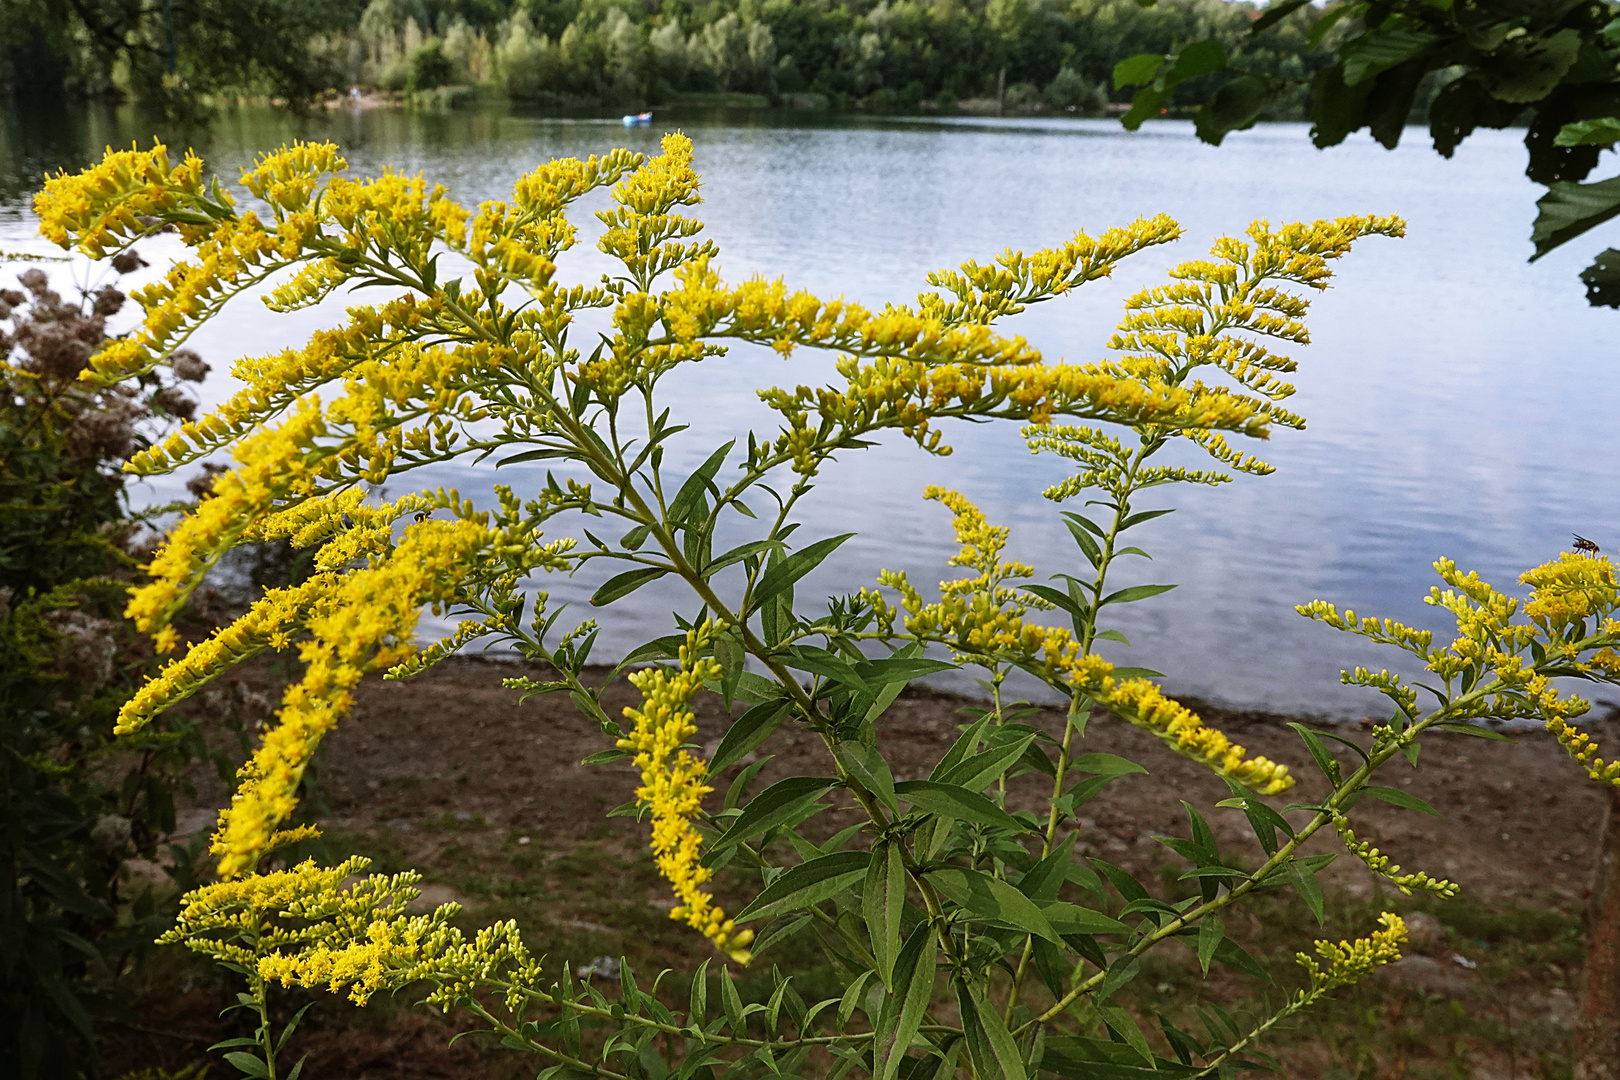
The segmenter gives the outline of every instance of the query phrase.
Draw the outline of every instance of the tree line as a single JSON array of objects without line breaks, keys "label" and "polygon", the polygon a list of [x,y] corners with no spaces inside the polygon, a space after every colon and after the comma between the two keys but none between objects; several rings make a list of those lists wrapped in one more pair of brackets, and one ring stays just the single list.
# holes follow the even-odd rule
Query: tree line
[{"label": "tree line", "polygon": [[[1332,33],[1318,43],[1307,40],[1320,13],[1307,5],[1262,39],[1247,32],[1262,8],[1228,0],[1168,0],[1148,6],[1134,0],[382,0],[15,0],[0,15],[0,38],[6,45],[0,75],[17,95],[70,93],[161,98],[250,93],[301,104],[353,88],[406,92],[465,85],[498,96],[560,106],[663,104],[685,95],[748,93],[771,102],[888,111],[992,99],[1012,110],[1040,107],[1096,112],[1121,95],[1111,80],[1116,62],[1138,53],[1170,53],[1190,41],[1215,39],[1246,69],[1300,84],[1332,60]],[[1272,104],[1277,115],[1298,114],[1306,101],[1302,93]],[[1205,89],[1191,83],[1181,91],[1189,104]]]}]

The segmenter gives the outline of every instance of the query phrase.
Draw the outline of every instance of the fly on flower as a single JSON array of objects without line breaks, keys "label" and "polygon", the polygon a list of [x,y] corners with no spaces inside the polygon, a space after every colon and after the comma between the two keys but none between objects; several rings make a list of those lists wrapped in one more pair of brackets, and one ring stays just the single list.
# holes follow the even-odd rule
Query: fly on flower
[{"label": "fly on flower", "polygon": [[1592,556],[1597,556],[1600,552],[1600,548],[1596,543],[1577,534],[1573,534],[1573,546],[1575,550]]}]

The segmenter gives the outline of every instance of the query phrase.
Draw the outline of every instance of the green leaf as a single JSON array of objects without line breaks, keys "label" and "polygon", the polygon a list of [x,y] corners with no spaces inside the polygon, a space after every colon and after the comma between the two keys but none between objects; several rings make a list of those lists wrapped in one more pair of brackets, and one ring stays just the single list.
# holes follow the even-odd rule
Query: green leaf
[{"label": "green leaf", "polygon": [[1026,1074],[1023,1057],[1005,1023],[1000,1008],[983,997],[977,985],[964,979],[956,979],[957,995],[970,1056],[979,1077],[1003,1080],[1025,1080]]},{"label": "green leaf", "polygon": [[1116,90],[1133,85],[1144,85],[1152,82],[1166,61],[1166,57],[1162,54],[1150,53],[1142,53],[1117,62],[1113,69],[1113,83]]},{"label": "green leaf", "polygon": [[837,1018],[838,1027],[841,1032],[846,1027],[856,1008],[862,1006],[865,1000],[863,993],[866,983],[877,974],[869,969],[859,973],[848,986],[838,1005]]},{"label": "green leaf", "polygon": [[669,635],[652,640],[634,649],[618,666],[622,668],[649,660],[678,658],[678,649],[685,644],[686,637],[683,633],[679,635]]},{"label": "green leaf", "polygon": [[873,1080],[895,1080],[901,1064],[927,1013],[935,978],[937,938],[932,926],[924,920],[914,928],[901,949],[895,964],[894,978],[874,1029],[880,1035],[874,1042]]},{"label": "green leaf", "polygon": [[1531,237],[1535,247],[1534,261],[1569,240],[1613,218],[1620,213],[1620,176],[1593,183],[1554,182],[1537,204],[1539,209]]},{"label": "green leaf", "polygon": [[1296,722],[1290,722],[1289,726],[1294,729],[1304,742],[1308,751],[1324,776],[1332,786],[1337,787],[1342,781],[1340,765],[1327,750],[1316,733]]},{"label": "green leaf", "polygon": [[756,610],[768,599],[791,586],[812,570],[838,547],[855,534],[847,533],[817,541],[794,553],[768,569],[755,589],[751,601],[750,610]]},{"label": "green leaf", "polygon": [[881,978],[886,985],[893,984],[894,966],[901,948],[901,916],[904,909],[907,879],[899,843],[885,840],[874,847],[863,889],[863,913]]},{"label": "green leaf", "polygon": [[1098,1011],[1109,1030],[1134,1050],[1148,1067],[1154,1066],[1154,1056],[1145,1036],[1130,1013],[1121,1007],[1109,1005],[1098,1005]]},{"label": "green leaf", "polygon": [[622,573],[611,578],[597,589],[590,601],[591,606],[604,606],[632,593],[644,585],[666,575],[669,571],[656,567],[644,567]]},{"label": "green leaf", "polygon": [[926,813],[968,821],[1017,833],[1028,831],[1026,827],[984,795],[959,786],[931,781],[904,781],[894,785],[895,795]]},{"label": "green leaf", "polygon": [[853,886],[856,880],[864,875],[870,862],[870,853],[862,851],[844,851],[820,857],[791,868],[766,887],[754,900],[734,917],[738,923],[805,909],[835,896]]},{"label": "green leaf", "polygon": [[1168,99],[1165,93],[1151,87],[1139,90],[1133,95],[1130,109],[1121,118],[1122,126],[1131,131],[1137,130],[1146,119],[1157,116],[1163,112]]},{"label": "green leaf", "polygon": [[669,506],[668,517],[672,523],[684,523],[701,501],[704,494],[713,487],[718,497],[718,489],[714,488],[713,479],[737,440],[733,439],[720,447],[687,479]]},{"label": "green leaf", "polygon": [[1312,0],[1281,0],[1266,7],[1259,17],[1250,24],[1249,30],[1251,34],[1258,34],[1276,24],[1294,12],[1308,5]]},{"label": "green leaf", "polygon": [[1501,733],[1476,724],[1464,723],[1452,724],[1443,723],[1434,725],[1433,730],[1443,731],[1496,741],[1513,742],[1512,738]]},{"label": "green leaf", "polygon": [[[1262,115],[1279,101],[1287,86],[1281,81],[1258,75],[1246,75],[1234,79],[1218,89],[1196,115],[1195,128],[1200,141],[1218,146],[1230,132],[1251,129]],[[1302,3],[1310,0],[1292,0]]]},{"label": "green leaf", "polygon": [[724,835],[714,842],[705,854],[705,862],[720,851],[787,821],[826,791],[838,784],[837,778],[797,776],[785,779],[772,785],[749,802]]},{"label": "green leaf", "polygon": [[1033,734],[1004,745],[990,748],[981,753],[965,757],[944,774],[932,778],[941,783],[963,787],[971,791],[980,792],[1001,777],[1023,754],[1025,750],[1035,738]]},{"label": "green leaf", "polygon": [[942,671],[955,669],[957,665],[944,661],[918,656],[896,655],[886,658],[853,664],[854,671],[870,686],[874,688],[888,686],[897,683],[903,685],[917,678]]},{"label": "green leaf", "polygon": [[1095,992],[1093,1000],[1098,1003],[1104,1002],[1116,992],[1135,979],[1140,969],[1140,961],[1136,956],[1125,955],[1118,958],[1111,964],[1103,981]]},{"label": "green leaf", "polygon": [[1130,930],[1127,925],[1090,908],[1064,901],[1056,901],[1042,906],[1040,910],[1060,935],[1086,934],[1090,935],[1126,933]]},{"label": "green leaf", "polygon": [[735,634],[730,632],[717,635],[714,640],[713,647],[714,656],[721,666],[721,694],[727,712],[732,708],[736,688],[747,654],[742,643]]},{"label": "green leaf", "polygon": [[499,460],[496,464],[497,468],[511,464],[540,460],[569,457],[573,452],[569,450],[548,448],[528,451],[509,456]]},{"label": "green leaf", "polygon": [[1178,586],[1173,585],[1138,585],[1119,590],[1104,598],[1098,605],[1099,609],[1104,606],[1115,603],[1127,603],[1134,602],[1167,592]]},{"label": "green leaf", "polygon": [[1413,30],[1396,29],[1387,31],[1377,30],[1369,31],[1342,46],[1339,52],[1343,68],[1342,80],[1347,87],[1354,87],[1414,57],[1436,43],[1438,39],[1435,35]]},{"label": "green leaf", "polygon": [[1156,1059],[1151,1066],[1141,1066],[1139,1054],[1126,1043],[1056,1035],[1047,1037],[1040,1068],[1074,1080],[1179,1080],[1196,1076],[1205,1070],[1186,1067],[1165,1059]]},{"label": "green leaf", "polygon": [[1344,0],[1327,10],[1312,26],[1307,36],[1307,44],[1313,48],[1323,39],[1331,28],[1348,15],[1360,10],[1360,0]]},{"label": "green leaf", "polygon": [[966,728],[931,772],[929,779],[939,781],[959,763],[977,750],[984,731],[989,725],[993,717],[988,713]]},{"label": "green leaf", "polygon": [[1296,860],[1288,864],[1290,875],[1297,890],[1318,921],[1319,926],[1324,925],[1324,898],[1322,888],[1316,877],[1315,871],[1303,866]]},{"label": "green leaf", "polygon": [[[1582,36],[1577,29],[1565,29],[1546,37],[1527,35],[1508,39],[1496,52],[1497,64],[1491,73],[1489,88],[1492,97],[1511,104],[1528,105],[1546,98],[1574,66],[1581,52]],[[1613,72],[1612,61],[1599,67],[1607,75]]]},{"label": "green leaf", "polygon": [[1078,831],[1071,831],[1050,853],[1027,871],[1018,882],[1019,890],[1037,903],[1056,901],[1071,864],[1073,849],[1078,839]]},{"label": "green leaf", "polygon": [[1214,960],[1267,982],[1272,982],[1271,977],[1259,963],[1247,952],[1227,937],[1217,947],[1214,954]]},{"label": "green leaf", "polygon": [[691,984],[687,1025],[696,1025],[701,1028],[707,1021],[707,1000],[709,959],[706,958],[694,974]]},{"label": "green leaf", "polygon": [[765,550],[780,546],[773,540],[758,540],[740,545],[718,556],[712,561],[702,568],[703,573],[707,576]]},{"label": "green leaf", "polygon": [[262,1080],[270,1075],[265,1062],[255,1055],[246,1052],[238,1051],[224,1054],[225,1060],[240,1069],[243,1075]]},{"label": "green leaf", "polygon": [[1570,147],[1587,145],[1610,146],[1620,141],[1620,117],[1600,117],[1564,124],[1554,138],[1554,145],[1561,147]]},{"label": "green leaf", "polygon": [[769,933],[757,939],[750,947],[756,957],[763,954],[780,942],[789,940],[813,924],[815,920],[813,915],[805,914],[774,929]]},{"label": "green leaf", "polygon": [[1207,74],[1225,69],[1227,61],[1224,47],[1214,40],[1205,39],[1193,42],[1184,47],[1176,57],[1169,70],[1163,73],[1162,80],[1165,89],[1171,88],[1182,82]]},{"label": "green leaf", "polygon": [[712,777],[730,766],[760,745],[776,730],[787,716],[792,703],[789,698],[781,697],[750,708],[729,727],[708,764],[707,771]]},{"label": "green leaf", "polygon": [[1444,816],[1425,800],[1398,789],[1374,785],[1368,785],[1362,789],[1368,794],[1387,803],[1404,808],[1419,811],[1437,817]]},{"label": "green leaf", "polygon": [[1031,933],[1057,944],[1061,943],[1061,936],[1037,906],[1010,884],[978,871],[957,867],[943,867],[928,872],[927,879],[938,891],[960,907],[985,919]]},{"label": "green leaf", "polygon": [[1203,975],[1208,976],[1211,960],[1220,943],[1225,938],[1224,921],[1218,913],[1212,912],[1204,916],[1200,923],[1196,946],[1196,954]]},{"label": "green leaf", "polygon": [[840,755],[851,775],[867,790],[874,794],[892,814],[899,813],[893,776],[887,761],[875,747],[851,741],[838,744]]},{"label": "green leaf", "polygon": [[739,995],[735,985],[735,977],[729,969],[722,969],[719,975],[723,1008],[730,1028],[734,1036],[741,1037],[746,1036],[747,1028],[746,1020]]},{"label": "green leaf", "polygon": [[724,809],[729,810],[736,808],[754,778],[775,755],[764,755],[741,770],[728,789],[723,804]]},{"label": "green leaf", "polygon": [[1090,753],[1077,756],[1070,765],[1073,770],[1086,773],[1112,777],[1136,773],[1147,774],[1148,770],[1138,764],[1119,756],[1105,753]]}]

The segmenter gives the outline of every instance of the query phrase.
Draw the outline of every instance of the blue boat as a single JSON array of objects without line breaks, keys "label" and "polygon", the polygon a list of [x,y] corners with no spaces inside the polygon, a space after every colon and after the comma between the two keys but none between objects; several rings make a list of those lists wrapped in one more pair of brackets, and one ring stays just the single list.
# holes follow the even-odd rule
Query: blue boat
[{"label": "blue boat", "polygon": [[622,117],[622,122],[625,127],[644,126],[650,125],[652,118],[652,113],[648,111],[637,114],[627,114]]}]

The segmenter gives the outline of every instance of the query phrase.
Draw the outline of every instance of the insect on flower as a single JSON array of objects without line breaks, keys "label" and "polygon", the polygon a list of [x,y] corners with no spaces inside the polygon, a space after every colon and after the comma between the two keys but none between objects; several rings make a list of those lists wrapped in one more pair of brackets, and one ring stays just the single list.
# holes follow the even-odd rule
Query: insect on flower
[{"label": "insect on flower", "polygon": [[1597,544],[1577,534],[1573,534],[1573,547],[1578,551],[1590,555],[1595,556],[1600,553],[1600,549]]}]

